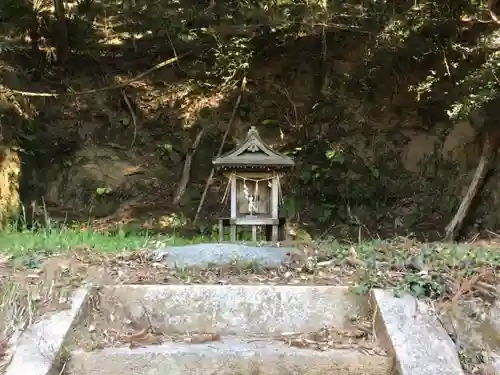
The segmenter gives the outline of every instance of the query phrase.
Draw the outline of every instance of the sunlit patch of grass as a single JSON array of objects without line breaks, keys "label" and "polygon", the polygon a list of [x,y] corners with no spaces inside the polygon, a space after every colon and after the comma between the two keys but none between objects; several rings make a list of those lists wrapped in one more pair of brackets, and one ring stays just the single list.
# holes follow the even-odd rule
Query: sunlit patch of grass
[{"label": "sunlit patch of grass", "polygon": [[90,229],[80,230],[69,228],[61,228],[59,229],[41,229],[34,231],[15,231],[9,230],[2,233],[0,237],[0,252],[10,254],[16,256],[36,252],[48,255],[76,249],[83,247],[95,249],[97,251],[111,252],[118,251],[130,251],[142,249],[153,246],[168,246],[207,242],[208,238],[200,237],[187,239],[174,236],[162,235],[156,235],[145,233],[128,233],[124,232],[112,233],[95,232]]},{"label": "sunlit patch of grass", "polygon": [[184,238],[174,235],[160,235],[145,231],[135,231],[119,230],[111,233],[100,231],[94,231],[90,225],[83,223],[60,224],[50,220],[47,215],[43,224],[35,223],[29,226],[25,225],[26,221],[21,218],[13,223],[0,233],[0,253],[10,255],[15,257],[34,254],[49,255],[84,248],[92,249],[96,251],[115,252],[132,251],[147,248],[210,242],[210,238],[202,236],[191,238]]},{"label": "sunlit patch of grass", "polygon": [[150,239],[148,236],[130,236],[110,235],[92,232],[91,230],[80,231],[69,229],[61,229],[59,230],[48,230],[26,231],[19,232],[13,231],[4,232],[0,238],[0,251],[10,253],[14,255],[38,251],[49,254],[49,253],[58,252],[69,250],[84,246],[98,250],[107,251],[118,251],[138,249],[145,247]]}]

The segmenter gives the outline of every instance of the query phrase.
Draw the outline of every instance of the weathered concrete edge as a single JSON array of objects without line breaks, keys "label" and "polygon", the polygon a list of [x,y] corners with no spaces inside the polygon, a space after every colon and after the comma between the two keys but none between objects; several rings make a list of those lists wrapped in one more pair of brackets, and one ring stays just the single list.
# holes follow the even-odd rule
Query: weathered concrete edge
[{"label": "weathered concrete edge", "polygon": [[435,315],[431,312],[426,304],[409,295],[405,295],[401,297],[395,297],[392,290],[373,290],[370,299],[375,315],[375,329],[380,342],[394,357],[394,371],[399,375],[464,375],[455,345]]},{"label": "weathered concrete edge", "polygon": [[[491,307],[488,313],[487,317],[492,326],[494,327],[496,331],[500,333],[500,300],[496,300]],[[500,289],[500,285],[496,287]]]},{"label": "weathered concrete edge", "polygon": [[[300,373],[329,374],[345,374],[384,375],[389,373],[391,362],[387,357],[363,353],[355,350],[343,349],[323,351],[310,351],[269,340],[262,342],[247,342],[248,339],[224,338],[223,341],[202,345],[169,342],[164,344],[139,347],[131,351],[129,347],[107,348],[97,351],[85,351],[81,349],[72,352],[72,360],[68,368],[68,375],[120,375],[126,368],[129,374],[134,368],[136,374],[167,374],[172,375],[205,374],[228,374],[231,369],[234,374],[260,374],[265,373],[296,374]],[[225,371],[214,371],[216,367]],[[265,371],[273,368],[278,370]]]},{"label": "weathered concrete edge", "polygon": [[[491,307],[487,318],[490,324],[500,337],[500,301],[497,299]],[[493,353],[492,358],[492,362],[491,364],[494,371],[497,375],[500,375],[500,353]]]},{"label": "weathered concrete edge", "polygon": [[494,354],[492,359],[492,363],[491,363],[493,371],[497,374],[500,374],[500,355]]},{"label": "weathered concrete edge", "polygon": [[222,335],[265,335],[280,332],[298,331],[315,329],[322,322],[341,329],[356,316],[370,316],[368,298],[357,295],[344,286],[288,285],[217,285],[211,284],[181,285],[119,285],[103,286],[100,290],[101,304],[111,310],[117,308],[117,315],[124,313],[120,307],[128,304],[127,319],[140,320],[149,310],[150,322],[155,329],[179,332],[198,330],[215,330]]},{"label": "weathered concrete edge", "polygon": [[41,319],[25,330],[19,337],[14,344],[12,360],[6,370],[5,375],[18,375],[22,374],[37,375],[51,375],[60,372],[58,357],[68,336],[75,325],[85,316],[87,303],[89,297],[94,287],[83,287],[75,291],[72,297],[70,309],[53,313],[48,313],[41,317]]}]

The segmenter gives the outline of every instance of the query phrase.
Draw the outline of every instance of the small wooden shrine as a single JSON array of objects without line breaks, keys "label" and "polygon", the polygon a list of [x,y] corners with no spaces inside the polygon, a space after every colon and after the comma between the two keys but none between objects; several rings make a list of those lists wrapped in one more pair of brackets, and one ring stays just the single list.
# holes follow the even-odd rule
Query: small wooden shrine
[{"label": "small wooden shrine", "polygon": [[273,150],[262,141],[255,127],[251,127],[246,138],[239,147],[213,160],[214,168],[221,170],[228,179],[228,184],[224,195],[223,202],[230,200],[230,218],[219,218],[219,231],[220,241],[224,241],[224,227],[230,227],[230,239],[233,243],[237,238],[237,227],[252,227],[252,240],[257,241],[257,227],[264,227],[267,241],[271,240],[275,242],[279,241],[284,235],[286,220],[279,215],[279,206],[282,199],[280,182],[284,171],[294,166],[294,160]]}]

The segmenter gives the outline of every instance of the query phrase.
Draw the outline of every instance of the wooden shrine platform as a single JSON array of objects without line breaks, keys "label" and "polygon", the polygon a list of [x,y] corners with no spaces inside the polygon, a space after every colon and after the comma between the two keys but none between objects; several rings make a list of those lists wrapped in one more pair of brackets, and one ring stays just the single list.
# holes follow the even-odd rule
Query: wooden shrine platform
[{"label": "wooden shrine platform", "polygon": [[264,227],[266,240],[274,242],[282,241],[286,239],[286,218],[282,217],[278,219],[273,219],[269,217],[249,216],[244,217],[239,217],[234,219],[228,218],[218,218],[219,240],[222,243],[225,239],[226,228],[229,228],[229,240],[232,242],[236,242],[237,238],[237,231],[238,227],[251,227],[252,233],[252,241],[257,241],[257,228]]}]

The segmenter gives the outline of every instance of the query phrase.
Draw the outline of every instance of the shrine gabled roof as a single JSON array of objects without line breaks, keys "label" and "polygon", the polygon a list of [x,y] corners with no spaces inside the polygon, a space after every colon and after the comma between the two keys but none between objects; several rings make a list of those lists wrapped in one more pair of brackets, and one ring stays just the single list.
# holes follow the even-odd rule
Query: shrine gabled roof
[{"label": "shrine gabled roof", "polygon": [[213,160],[214,167],[257,167],[262,166],[273,167],[292,167],[294,163],[293,159],[273,150],[267,145],[263,141],[260,137],[256,128],[252,126],[248,132],[246,139],[240,146],[229,152]]}]

